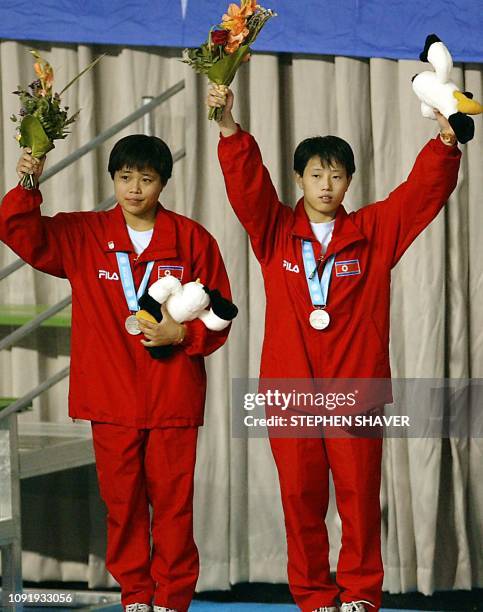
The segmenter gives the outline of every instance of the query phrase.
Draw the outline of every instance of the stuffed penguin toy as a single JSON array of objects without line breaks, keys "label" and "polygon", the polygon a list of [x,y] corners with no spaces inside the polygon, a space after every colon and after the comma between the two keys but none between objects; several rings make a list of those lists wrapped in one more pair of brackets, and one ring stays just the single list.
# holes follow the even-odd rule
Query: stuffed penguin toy
[{"label": "stuffed penguin toy", "polygon": [[436,119],[433,109],[437,109],[449,122],[459,142],[463,144],[472,139],[474,135],[474,121],[467,115],[476,115],[483,112],[483,105],[472,99],[473,95],[469,92],[461,92],[454,82],[450,81],[450,75],[453,65],[452,58],[446,46],[434,33],[427,37],[424,49],[420,55],[420,60],[424,62],[430,62],[435,71],[426,71],[414,76],[412,82],[413,89],[421,102],[421,111],[423,116],[430,119]]},{"label": "stuffed penguin toy", "polygon": [[[232,302],[222,297],[218,289],[211,290],[202,284],[199,280],[182,285],[180,281],[173,276],[167,276],[156,281],[140,299],[139,303],[141,310],[135,315],[139,319],[145,319],[152,322],[158,322],[162,321],[161,305],[165,304],[169,315],[179,324],[199,318],[209,330],[220,331],[226,328],[237,315],[238,309]],[[160,358],[170,356],[173,346],[162,346],[158,347],[147,347],[153,358]]]}]

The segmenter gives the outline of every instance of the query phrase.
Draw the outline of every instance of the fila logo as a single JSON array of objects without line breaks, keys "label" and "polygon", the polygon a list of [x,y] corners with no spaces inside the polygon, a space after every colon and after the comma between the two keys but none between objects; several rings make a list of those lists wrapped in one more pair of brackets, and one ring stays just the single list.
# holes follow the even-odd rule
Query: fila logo
[{"label": "fila logo", "polygon": [[293,265],[291,262],[284,260],[283,261],[283,268],[288,271],[291,272],[298,273],[300,272],[299,268],[297,264]]},{"label": "fila logo", "polygon": [[119,279],[119,275],[115,272],[111,272],[103,270],[99,270],[98,273],[98,278],[100,279],[113,280],[118,281]]}]

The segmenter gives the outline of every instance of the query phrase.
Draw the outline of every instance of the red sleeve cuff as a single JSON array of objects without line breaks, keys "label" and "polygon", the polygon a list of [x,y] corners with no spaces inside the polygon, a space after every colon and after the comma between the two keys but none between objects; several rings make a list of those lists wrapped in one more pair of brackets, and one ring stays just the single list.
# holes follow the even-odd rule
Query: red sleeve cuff
[{"label": "red sleeve cuff", "polygon": [[198,354],[202,354],[205,339],[207,331],[207,329],[200,319],[196,319],[194,320],[185,322],[186,330],[186,334],[184,339],[180,346],[184,348],[188,354],[193,355]]},{"label": "red sleeve cuff", "polygon": [[25,189],[20,183],[11,190],[5,197],[7,201],[12,200],[15,202],[22,202],[22,209],[28,210],[33,209],[37,207],[41,204],[43,199],[40,191],[38,188],[32,189]]},{"label": "red sleeve cuff", "polygon": [[244,129],[243,131],[241,127],[237,122],[237,131],[233,134],[229,136],[223,136],[223,135],[220,130],[219,136],[220,140],[225,141],[229,141],[233,139],[235,140],[240,137],[241,134],[244,133]]},{"label": "red sleeve cuff", "polygon": [[443,143],[438,134],[434,139],[430,141],[433,151],[439,154],[444,154],[449,157],[461,157],[461,152],[457,145],[457,143],[453,145],[447,145]]},{"label": "red sleeve cuff", "polygon": [[209,330],[200,319],[196,319],[185,323],[187,332],[183,341],[179,346],[182,347],[189,356],[207,356],[224,344],[229,332],[230,326],[221,331],[217,331]]}]

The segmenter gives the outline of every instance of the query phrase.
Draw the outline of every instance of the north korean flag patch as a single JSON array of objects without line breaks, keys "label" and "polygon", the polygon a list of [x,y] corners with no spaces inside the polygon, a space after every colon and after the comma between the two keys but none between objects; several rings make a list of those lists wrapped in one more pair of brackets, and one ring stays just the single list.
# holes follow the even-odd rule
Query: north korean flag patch
[{"label": "north korean flag patch", "polygon": [[358,258],[352,260],[340,261],[336,261],[335,264],[336,276],[340,277],[345,276],[357,275],[361,274],[361,271]]},{"label": "north korean flag patch", "polygon": [[184,266],[171,265],[159,265],[158,268],[158,280],[166,276],[173,276],[181,281],[183,277]]}]

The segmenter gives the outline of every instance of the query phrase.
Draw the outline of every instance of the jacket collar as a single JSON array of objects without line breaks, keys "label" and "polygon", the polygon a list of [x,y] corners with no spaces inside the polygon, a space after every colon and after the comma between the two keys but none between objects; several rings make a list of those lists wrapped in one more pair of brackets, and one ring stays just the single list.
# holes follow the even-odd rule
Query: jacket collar
[{"label": "jacket collar", "polygon": [[[145,261],[173,258],[177,257],[177,238],[176,225],[171,213],[158,203],[152,240],[146,250],[140,254],[138,261]],[[121,206],[118,203],[113,209],[105,213],[104,232],[104,243],[103,247],[106,252],[135,252],[130,239]]]},{"label": "jacket collar", "polygon": [[[350,244],[360,241],[366,241],[365,237],[354,223],[342,205],[340,205],[336,212],[334,229],[331,241],[325,256],[338,252]],[[297,203],[294,213],[294,221],[292,229],[292,235],[304,240],[317,241],[311,227],[310,222],[304,207],[303,196]]]}]

